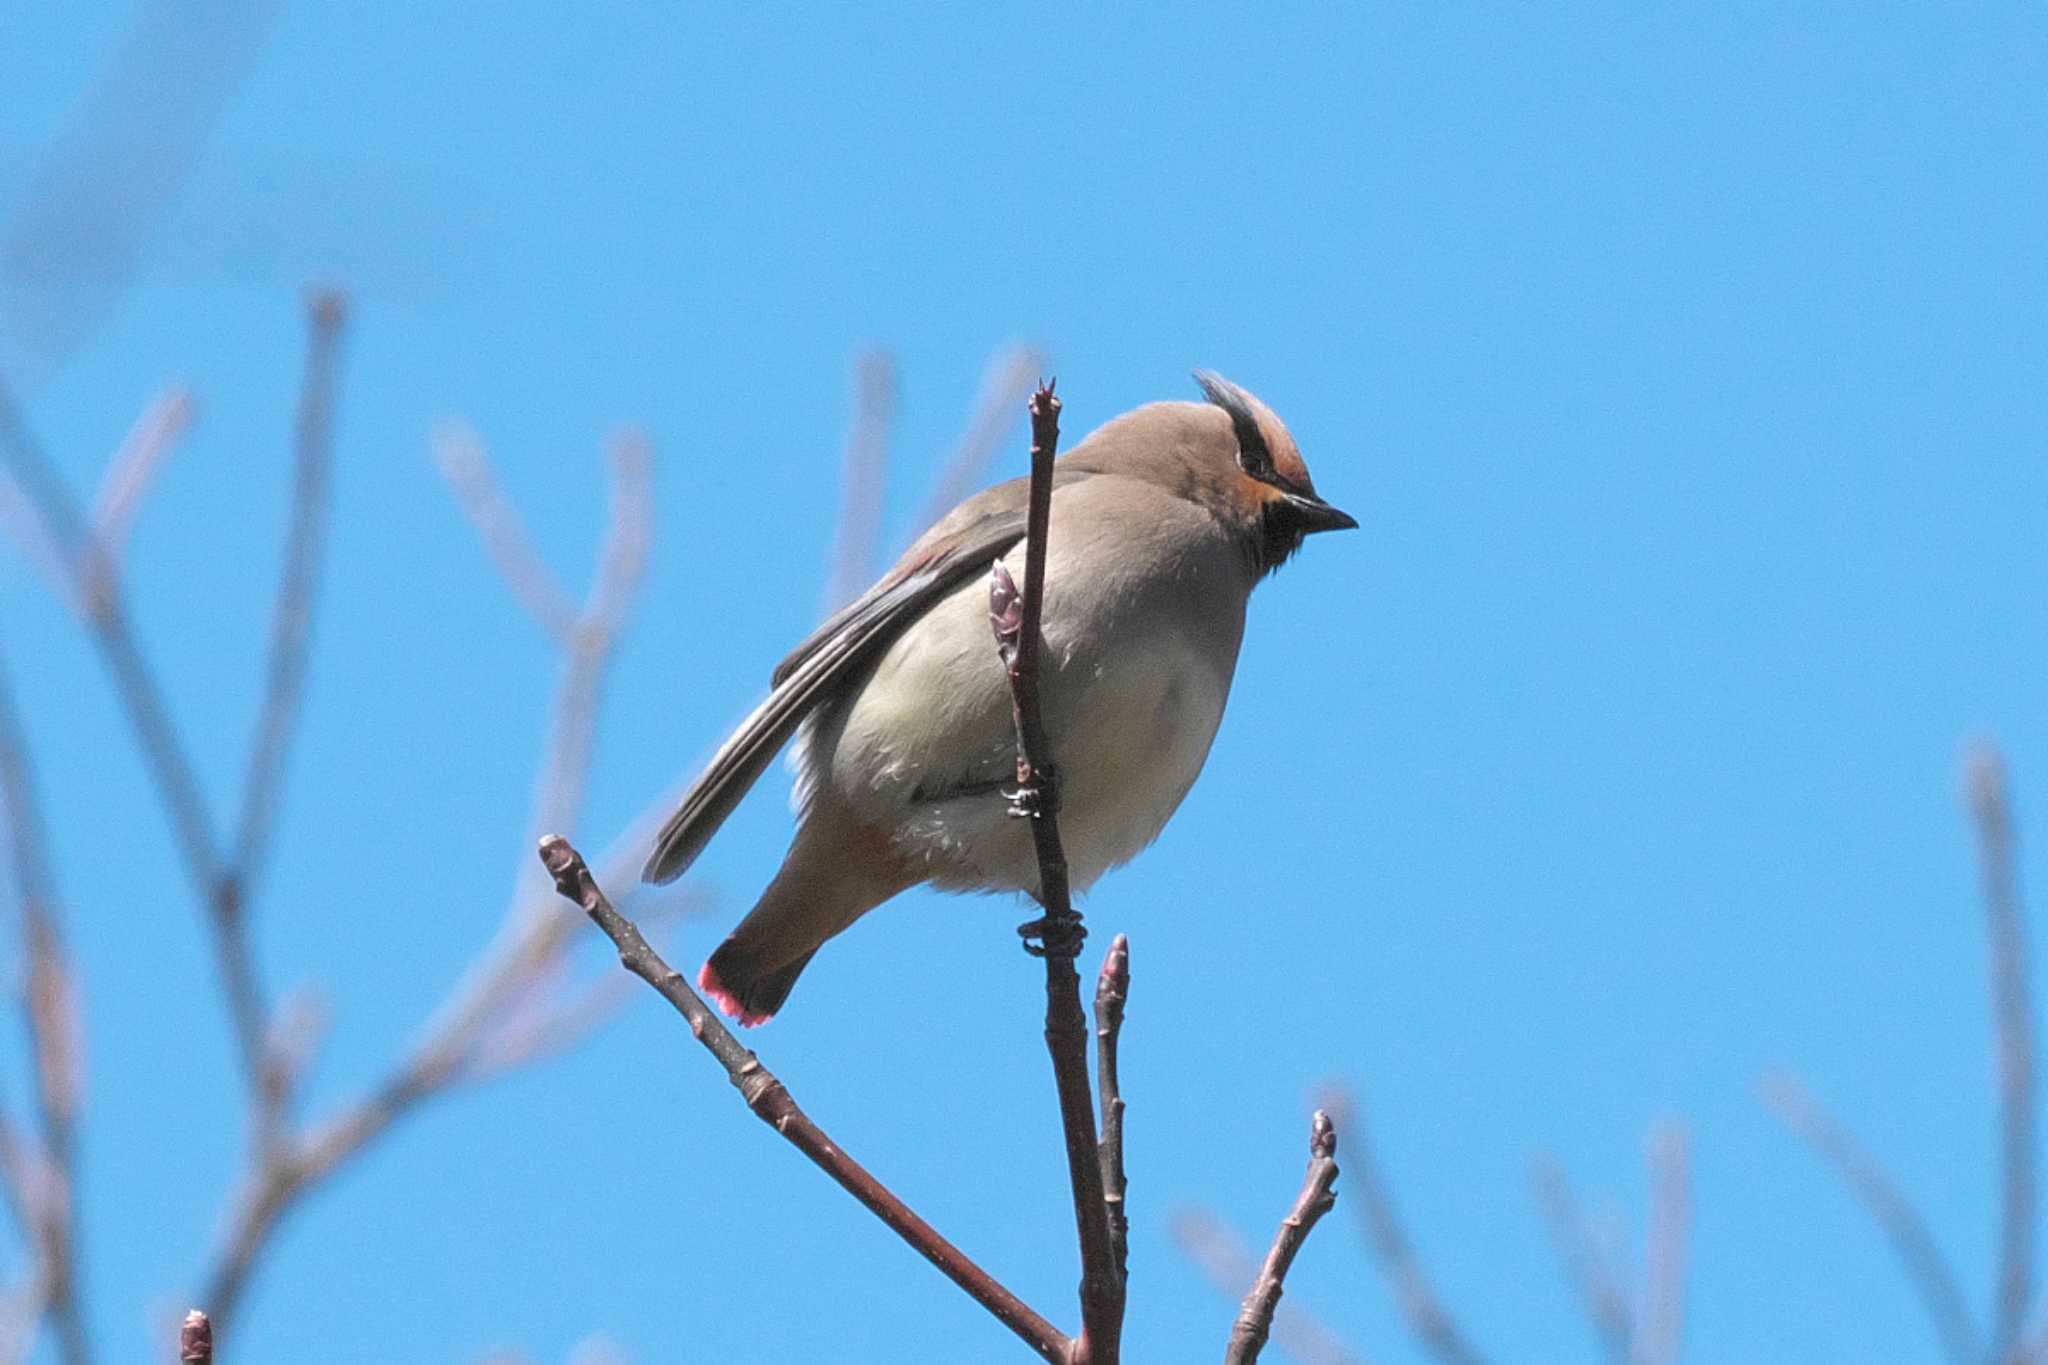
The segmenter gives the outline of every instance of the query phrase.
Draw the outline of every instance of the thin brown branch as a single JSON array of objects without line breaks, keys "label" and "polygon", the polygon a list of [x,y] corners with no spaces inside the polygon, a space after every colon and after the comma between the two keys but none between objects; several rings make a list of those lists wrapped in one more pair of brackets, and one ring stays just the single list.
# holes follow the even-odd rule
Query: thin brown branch
[{"label": "thin brown branch", "polygon": [[875,576],[886,497],[889,443],[894,424],[898,389],[896,365],[890,352],[878,347],[863,351],[855,363],[853,416],[846,441],[844,487],[839,524],[836,531],[827,588],[827,612],[835,611],[864,589]]},{"label": "thin brown branch", "polygon": [[1482,1359],[1452,1317],[1423,1270],[1370,1152],[1363,1122],[1354,1120],[1356,1106],[1348,1093],[1334,1090],[1324,1102],[1348,1135],[1354,1190],[1351,1203],[1414,1338],[1429,1354],[1444,1365],[1478,1365]]},{"label": "thin brown branch", "polygon": [[1777,1071],[1763,1078],[1763,1101],[1793,1133],[1807,1143],[1836,1172],[1892,1245],[1931,1319],[1948,1357],[1958,1365],[1977,1365],[1984,1360],[1975,1325],[1952,1268],[1936,1244],[1925,1221],[1875,1159],[1799,1079],[1787,1071]]},{"label": "thin brown branch", "polygon": [[1628,1365],[1632,1353],[1635,1330],[1627,1292],[1597,1242],[1561,1162],[1554,1155],[1539,1152],[1530,1162],[1530,1178],[1533,1194],[1568,1282],[1579,1294],[1588,1317],[1611,1365]]},{"label": "thin brown branch", "polygon": [[194,1308],[187,1314],[180,1327],[179,1340],[179,1360],[182,1365],[211,1365],[214,1356],[212,1327],[207,1314]]},{"label": "thin brown branch", "polygon": [[1976,747],[1969,759],[1967,777],[1968,798],[1977,826],[1990,945],[1990,975],[1996,1025],[2000,1100],[2001,1235],[1989,1347],[1991,1360],[2004,1361],[2015,1351],[2033,1299],[2035,1250],[2033,1234],[2037,1204],[2035,1051],[2033,1011],[2029,993],[2027,947],[2014,854],[2013,827],[2003,762],[1989,744]]},{"label": "thin brown branch", "polygon": [[1234,1325],[1224,1365],[1250,1365],[1257,1360],[1270,1335],[1288,1271],[1315,1224],[1336,1204],[1334,1185],[1339,1173],[1335,1157],[1338,1136],[1328,1113],[1318,1109],[1313,1117],[1310,1150],[1311,1156],[1304,1183],[1291,1211],[1283,1220],[1253,1286]]},{"label": "thin brown branch", "polygon": [[1117,1316],[1122,1317],[1122,1299],[1128,1275],[1128,1220],[1124,1136],[1125,1103],[1119,1090],[1118,1051],[1131,981],[1127,936],[1116,935],[1099,974],[1094,1011],[1097,1046],[1097,1073],[1101,1113],[1101,1134],[1098,1149],[1118,1296]]},{"label": "thin brown branch", "polygon": [[[1176,1243],[1218,1292],[1236,1301],[1242,1286],[1255,1281],[1260,1268],[1242,1242],[1213,1215],[1202,1209],[1184,1209],[1174,1217],[1170,1231]],[[1280,1302],[1272,1322],[1271,1341],[1298,1365],[1366,1365],[1367,1358],[1341,1341],[1322,1323],[1299,1308],[1293,1301]]]},{"label": "thin brown branch", "polygon": [[1075,962],[1087,931],[1072,905],[1067,864],[1058,829],[1058,778],[1040,701],[1041,624],[1054,461],[1058,443],[1060,402],[1049,383],[1036,390],[1030,405],[1032,440],[1024,590],[1020,593],[1007,567],[999,559],[992,572],[990,614],[999,652],[1007,669],[1017,740],[1017,787],[1011,813],[1029,818],[1039,873],[1038,901],[1045,914],[1021,929],[1028,949],[1045,960],[1047,1000],[1045,1036],[1054,1071],[1073,1196],[1082,1267],[1080,1295],[1084,1328],[1075,1351],[1078,1365],[1114,1365],[1120,1356],[1123,1286],[1115,1265],[1087,1063],[1087,1026]]},{"label": "thin brown branch", "polygon": [[562,648],[570,647],[580,614],[574,601],[542,558],[515,507],[498,482],[482,442],[471,428],[451,423],[435,434],[435,461],[461,507],[476,528],[509,591],[541,629]]},{"label": "thin brown branch", "polygon": [[997,351],[988,361],[969,420],[912,528],[913,537],[932,525],[984,484],[989,468],[1010,436],[1017,404],[1030,398],[1046,368],[1044,353],[1033,346],[1016,346]]},{"label": "thin brown branch", "polygon": [[1650,1139],[1649,1158],[1651,1176],[1644,1301],[1634,1355],[1637,1365],[1677,1365],[1682,1340],[1690,1259],[1691,1198],[1689,1144],[1685,1128],[1674,1120],[1659,1126]]},{"label": "thin brown branch", "polygon": [[38,1161],[27,1158],[8,1126],[5,1167],[11,1203],[36,1247],[38,1305],[53,1321],[61,1358],[69,1365],[85,1365],[92,1357],[79,1275],[77,1120],[83,1073],[75,979],[59,932],[52,867],[24,733],[5,668],[0,665],[0,809],[4,809],[10,865],[19,902],[28,980],[22,1004],[36,1068],[36,1105],[42,1152]]},{"label": "thin brown branch", "polygon": [[579,906],[618,948],[622,965],[646,982],[686,1019],[692,1034],[720,1064],[750,1110],[780,1134],[1047,1361],[1067,1363],[1073,1342],[932,1228],[826,1134],[797,1104],[786,1087],[732,1034],[678,973],[651,947],[635,925],[611,905],[579,853],[565,840],[551,835],[540,842],[540,856],[561,895]]}]

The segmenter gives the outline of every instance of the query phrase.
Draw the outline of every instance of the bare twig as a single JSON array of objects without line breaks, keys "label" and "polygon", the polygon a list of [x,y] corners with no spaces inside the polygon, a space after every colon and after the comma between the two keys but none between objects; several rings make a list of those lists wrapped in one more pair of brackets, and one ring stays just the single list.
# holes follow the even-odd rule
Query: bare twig
[{"label": "bare twig", "polygon": [[1582,1298],[1584,1309],[1612,1365],[1628,1365],[1636,1332],[1626,1290],[1594,1237],[1561,1162],[1552,1154],[1540,1153],[1530,1162],[1530,1179],[1534,1195],[1566,1277]]},{"label": "bare twig", "polygon": [[1646,1254],[1647,1267],[1639,1334],[1633,1352],[1636,1365],[1676,1365],[1682,1337],[1689,1266],[1689,1246],[1691,1211],[1689,1146],[1685,1128],[1674,1120],[1660,1125],[1650,1140],[1651,1194]]},{"label": "bare twig", "polygon": [[1328,1113],[1318,1109],[1312,1118],[1311,1157],[1304,1183],[1291,1212],[1285,1217],[1235,1324],[1225,1357],[1225,1365],[1249,1365],[1257,1360],[1268,1339],[1283,1290],[1283,1282],[1295,1258],[1314,1226],[1336,1203],[1334,1184],[1339,1173],[1335,1156],[1338,1135]]},{"label": "bare twig", "polygon": [[685,1018],[693,1035],[721,1065],[751,1111],[795,1146],[929,1261],[1049,1362],[1068,1362],[1072,1343],[1057,1329],[951,1244],[833,1141],[796,1103],[785,1086],[729,1031],[679,974],[649,945],[640,931],[611,905],[578,852],[565,840],[551,835],[540,842],[540,856],[561,895],[579,906],[618,948],[622,965],[648,983]]},{"label": "bare twig", "polygon": [[579,613],[573,600],[541,556],[516,509],[496,479],[483,444],[474,431],[460,424],[448,424],[435,434],[435,461],[461,507],[477,530],[508,589],[536,623],[557,644],[567,649],[572,640]]},{"label": "bare twig", "polygon": [[53,875],[26,742],[5,668],[0,666],[0,805],[7,821],[8,851],[21,912],[28,975],[24,1014],[36,1066],[36,1104],[42,1151],[40,1162],[30,1162],[9,1128],[6,1146],[7,1185],[19,1219],[37,1247],[34,1318],[46,1311],[54,1323],[60,1354],[67,1365],[85,1365],[92,1357],[80,1287],[77,1217],[78,1205],[77,1117],[83,1076],[75,981],[59,933]]},{"label": "bare twig", "polygon": [[213,1330],[207,1314],[194,1308],[186,1316],[181,1325],[179,1336],[179,1359],[182,1365],[210,1365],[213,1360]]},{"label": "bare twig", "polygon": [[[218,1329],[226,1332],[261,1252],[285,1214],[303,1195],[348,1162],[423,1102],[458,1086],[504,1073],[509,1057],[498,1044],[510,1010],[561,961],[575,920],[534,887],[524,863],[497,939],[439,1008],[418,1044],[380,1083],[299,1138],[288,1150],[276,1150],[246,1177],[203,1294]],[[604,677],[643,574],[651,531],[651,452],[641,439],[625,434],[613,442],[614,489],[612,514],[586,608],[575,616],[567,638],[569,657],[556,698],[554,725],[537,785],[534,820],[572,820],[580,806]],[[644,847],[647,828],[666,812],[659,802],[637,819],[605,862],[608,872]],[[589,1011],[549,1031],[546,1046],[564,1046],[597,1022]]]},{"label": "bare twig", "polygon": [[225,866],[212,892],[210,917],[218,964],[256,1106],[256,1142],[260,1151],[282,1144],[292,1095],[285,1070],[271,1063],[269,1013],[251,948],[247,917],[266,859],[281,795],[287,756],[301,710],[315,589],[326,520],[330,474],[333,394],[346,307],[339,293],[318,290],[308,300],[309,343],[295,426],[294,483],[291,520],[272,623],[265,686],[242,788],[237,833]]},{"label": "bare twig", "polygon": [[[90,518],[95,538],[102,551],[101,569],[118,573],[119,562],[144,497],[163,464],[189,428],[193,410],[192,396],[186,389],[175,388],[157,398],[138,419],[111,460],[96,496]],[[107,590],[104,584],[94,582],[87,585],[88,598],[96,598]],[[90,605],[80,604],[89,613]]]},{"label": "bare twig", "polygon": [[1990,974],[1996,1024],[2000,1088],[2001,1235],[1989,1350],[1990,1359],[2003,1362],[2014,1351],[2033,1298],[2034,1226],[2037,1199],[2035,1157],[2036,1107],[2032,1005],[2029,996],[2026,940],[2013,849],[2013,829],[2003,763],[1996,749],[1984,744],[1971,752],[1967,772],[1968,800],[1977,824],[1990,943]]},{"label": "bare twig", "polygon": [[1039,873],[1038,901],[1045,915],[1021,928],[1028,948],[1045,960],[1047,997],[1045,1035],[1055,1075],[1082,1261],[1080,1295],[1084,1327],[1076,1353],[1079,1365],[1115,1365],[1120,1351],[1122,1286],[1114,1262],[1087,1062],[1087,1030],[1075,961],[1086,934],[1081,918],[1072,907],[1067,864],[1057,825],[1058,781],[1040,704],[1041,621],[1054,459],[1059,437],[1059,402],[1051,384],[1044,384],[1031,400],[1032,443],[1025,582],[1021,595],[1007,567],[999,560],[992,572],[990,612],[998,648],[1007,669],[1017,738],[1017,786],[1012,811],[1030,820]]},{"label": "bare twig", "polygon": [[[1219,1292],[1236,1301],[1241,1287],[1256,1280],[1260,1267],[1240,1240],[1208,1211],[1190,1208],[1175,1214],[1171,1230],[1174,1241]],[[1280,1302],[1271,1324],[1271,1342],[1300,1365],[1365,1365],[1367,1358],[1338,1339],[1327,1327],[1290,1300]]]},{"label": "bare twig", "polygon": [[1099,975],[1094,1011],[1097,1042],[1097,1072],[1101,1112],[1101,1135],[1098,1149],[1119,1299],[1127,1282],[1128,1244],[1127,1182],[1124,1148],[1124,1103],[1119,1086],[1118,1049],[1131,984],[1127,936],[1118,933],[1112,944]]},{"label": "bare twig", "polygon": [[1333,1090],[1323,1103],[1347,1133],[1353,1177],[1353,1206],[1413,1336],[1428,1353],[1444,1365],[1478,1365],[1482,1358],[1470,1345],[1428,1279],[1398,1218],[1365,1140],[1363,1121],[1354,1121],[1356,1107],[1349,1093]]},{"label": "bare twig", "polygon": [[970,421],[956,443],[946,465],[913,525],[913,535],[921,533],[982,485],[989,468],[1009,436],[1018,403],[1030,397],[1046,367],[1044,354],[1035,347],[1015,346],[996,352],[986,365]]},{"label": "bare twig", "polygon": [[1977,1330],[1955,1276],[1924,1221],[1887,1174],[1839,1120],[1789,1071],[1776,1071],[1763,1078],[1763,1100],[1794,1134],[1806,1142],[1827,1165],[1832,1166],[1893,1246],[1932,1320],[1949,1358],[1958,1365],[1978,1365],[1983,1360]]},{"label": "bare twig", "polygon": [[845,460],[845,486],[827,588],[827,611],[835,611],[862,590],[874,577],[886,496],[888,451],[897,398],[897,370],[891,354],[882,348],[864,350],[855,363],[854,414],[847,438]]}]

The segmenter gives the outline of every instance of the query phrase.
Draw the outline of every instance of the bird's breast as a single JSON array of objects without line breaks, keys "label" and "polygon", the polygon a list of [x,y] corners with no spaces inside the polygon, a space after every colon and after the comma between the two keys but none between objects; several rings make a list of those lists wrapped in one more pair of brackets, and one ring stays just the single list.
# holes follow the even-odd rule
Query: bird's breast
[{"label": "bird's breast", "polygon": [[[1234,549],[1130,573],[1130,553],[1090,557],[1091,544],[1076,537],[1063,548],[1056,534],[1045,607],[1042,700],[1060,785],[1061,829],[1072,879],[1081,888],[1152,843],[1187,793],[1205,762],[1225,708],[1242,632],[1245,594]],[[930,880],[949,889],[1037,891],[1037,868],[1027,823],[1010,815],[1004,789],[1014,784],[1015,743],[1009,691],[988,624],[986,580],[976,579],[941,601],[891,645],[859,688],[819,718],[798,752],[808,798],[844,801],[864,820],[892,831],[898,848],[922,862]],[[1024,558],[1021,546],[1005,558],[1021,580]]]}]

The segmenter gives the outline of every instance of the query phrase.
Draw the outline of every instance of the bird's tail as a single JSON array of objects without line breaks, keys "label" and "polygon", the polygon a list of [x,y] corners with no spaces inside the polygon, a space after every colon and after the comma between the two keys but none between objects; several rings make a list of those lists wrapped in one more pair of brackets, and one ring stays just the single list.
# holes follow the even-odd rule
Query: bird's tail
[{"label": "bird's tail", "polygon": [[796,981],[821,945],[866,913],[919,880],[882,831],[837,820],[831,812],[814,809],[793,844],[783,866],[756,905],[710,957],[699,973],[699,985],[726,1013],[750,1028],[779,1013]]}]

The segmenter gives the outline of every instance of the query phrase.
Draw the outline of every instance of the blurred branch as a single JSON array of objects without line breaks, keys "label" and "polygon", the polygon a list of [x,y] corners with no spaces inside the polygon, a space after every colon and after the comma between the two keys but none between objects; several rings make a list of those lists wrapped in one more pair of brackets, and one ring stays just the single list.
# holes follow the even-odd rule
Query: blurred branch
[{"label": "blurred branch", "polygon": [[1996,749],[1987,744],[1973,749],[1967,764],[1967,797],[1977,825],[1990,944],[1990,975],[1996,1025],[2000,1091],[2001,1235],[1989,1350],[1992,1360],[2003,1361],[2014,1352],[2033,1298],[2034,1228],[2037,1200],[2035,1157],[2036,1109],[2032,1004],[2029,995],[2026,939],[2013,848],[2013,829],[2004,766]]},{"label": "blurred branch", "polygon": [[1080,916],[1072,907],[1067,863],[1058,828],[1059,788],[1040,700],[1041,623],[1054,465],[1059,438],[1060,401],[1048,382],[1039,386],[1030,402],[1031,442],[1024,587],[1020,592],[1003,560],[994,562],[990,590],[990,618],[1012,696],[1017,758],[1011,813],[1029,819],[1039,875],[1037,898],[1044,916],[1020,928],[1027,950],[1042,958],[1046,967],[1045,1037],[1054,1072],[1082,1261],[1080,1293],[1083,1329],[1076,1352],[1079,1365],[1114,1365],[1119,1358],[1126,1285],[1114,1257],[1087,1060],[1087,1026],[1075,962],[1087,933]]},{"label": "blurred branch", "polygon": [[1689,1143],[1685,1127],[1673,1119],[1660,1125],[1651,1136],[1649,1155],[1651,1177],[1644,1302],[1634,1354],[1636,1365],[1677,1365],[1682,1338],[1688,1277],[1691,1212]]},{"label": "blurred branch", "polygon": [[[506,1051],[505,1032],[511,1013],[560,964],[574,920],[531,885],[523,866],[495,943],[484,951],[434,1014],[422,1038],[380,1083],[285,1147],[275,1150],[247,1176],[203,1294],[217,1329],[225,1333],[260,1255],[282,1218],[300,1197],[366,1148],[421,1103],[455,1087],[502,1074],[519,1059]],[[604,677],[641,582],[651,539],[653,452],[637,435],[614,440],[612,509],[587,604],[574,618],[564,641],[568,656],[554,706],[555,721],[537,781],[534,821],[572,820],[582,803]],[[620,997],[606,991],[585,1002],[581,1013],[553,1019],[524,1055],[534,1059],[585,1036]],[[644,826],[662,813],[651,807],[621,841],[627,858],[645,838]]]},{"label": "blurred branch", "polygon": [[467,426],[450,423],[437,432],[434,442],[436,465],[449,484],[459,505],[478,531],[508,590],[540,628],[560,647],[570,647],[579,615],[573,600],[543,560],[519,514],[499,484],[480,438]]},{"label": "blurred branch", "polygon": [[1225,1365],[1250,1365],[1257,1360],[1268,1339],[1283,1290],[1283,1282],[1295,1258],[1314,1226],[1336,1203],[1334,1184],[1339,1173],[1335,1157],[1337,1136],[1332,1120],[1320,1109],[1313,1115],[1309,1165],[1302,1189],[1290,1213],[1285,1217],[1235,1324],[1225,1358]]},{"label": "blurred branch", "polygon": [[[104,475],[90,517],[94,537],[102,552],[101,568],[108,573],[119,573],[119,562],[145,496],[164,463],[190,428],[193,411],[192,395],[184,388],[174,388],[157,398],[137,420],[112,459]],[[110,589],[107,584],[92,581],[87,587],[88,599],[96,599]]]},{"label": "blurred branch", "polygon": [[1937,1246],[1925,1222],[1878,1163],[1794,1074],[1782,1070],[1767,1074],[1762,1083],[1763,1100],[1795,1135],[1804,1140],[1827,1165],[1832,1166],[1893,1246],[1932,1320],[1949,1358],[1958,1365],[1978,1365],[1983,1359],[1975,1325],[1951,1268]]},{"label": "blurred branch", "polygon": [[[1254,1282],[1260,1269],[1239,1239],[1212,1214],[1202,1209],[1184,1209],[1175,1216],[1170,1230],[1174,1240],[1219,1293],[1235,1298],[1241,1286]],[[1271,1326],[1271,1340],[1286,1355],[1301,1365],[1365,1365],[1366,1359],[1339,1340],[1327,1327],[1289,1301],[1280,1302]]]},{"label": "blurred branch", "polygon": [[46,1311],[54,1324],[60,1355],[67,1365],[86,1365],[92,1355],[81,1298],[77,1226],[78,1194],[77,1117],[83,1073],[75,982],[58,929],[53,875],[26,742],[6,670],[0,664],[0,802],[7,824],[7,844],[20,911],[28,973],[24,1021],[34,1056],[41,1156],[29,1158],[7,1123],[4,1158],[6,1182],[17,1217],[36,1248],[33,1301],[26,1312],[25,1336],[32,1337],[34,1322]]},{"label": "blurred branch", "polygon": [[1611,1365],[1630,1365],[1635,1333],[1628,1297],[1621,1280],[1599,1246],[1561,1162],[1552,1154],[1540,1153],[1531,1160],[1530,1177],[1533,1192],[1566,1277],[1578,1294]]},{"label": "blurred branch", "polygon": [[950,512],[956,505],[983,486],[992,463],[1009,437],[1017,406],[1031,396],[1047,366],[1044,353],[1035,347],[1019,346],[998,351],[988,362],[970,419],[911,529],[912,539]]},{"label": "blurred branch", "polygon": [[1353,1200],[1363,1229],[1407,1323],[1418,1344],[1443,1365],[1478,1365],[1482,1358],[1472,1348],[1431,1285],[1396,1214],[1367,1143],[1363,1121],[1355,1119],[1356,1105],[1349,1092],[1339,1089],[1328,1093],[1323,1104],[1349,1137]]},{"label": "blurred branch", "polygon": [[622,965],[647,983],[684,1017],[694,1038],[718,1061],[751,1110],[836,1181],[916,1250],[1048,1361],[1066,1365],[1073,1342],[984,1271],[909,1208],[819,1128],[755,1054],[744,1047],[634,926],[612,906],[580,855],[567,840],[550,835],[540,842],[540,856],[561,896],[578,905],[618,948]]},{"label": "blurred branch", "polygon": [[888,351],[872,347],[858,356],[855,367],[854,412],[846,443],[844,493],[828,582],[826,607],[829,614],[851,600],[875,578],[886,492],[889,441],[895,418],[898,386],[896,364]]}]

